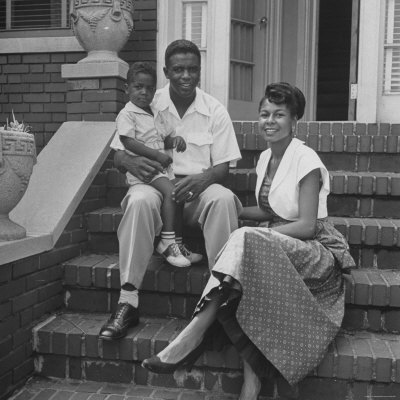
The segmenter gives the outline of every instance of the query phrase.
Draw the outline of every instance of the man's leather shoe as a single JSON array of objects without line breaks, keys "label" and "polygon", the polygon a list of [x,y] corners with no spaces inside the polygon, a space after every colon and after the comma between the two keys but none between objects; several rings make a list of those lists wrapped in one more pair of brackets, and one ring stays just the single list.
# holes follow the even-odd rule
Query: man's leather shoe
[{"label": "man's leather shoe", "polygon": [[102,327],[99,334],[99,337],[104,340],[112,340],[119,339],[126,336],[128,328],[138,325],[139,321],[139,314],[138,309],[127,303],[119,303],[115,311],[108,320]]}]

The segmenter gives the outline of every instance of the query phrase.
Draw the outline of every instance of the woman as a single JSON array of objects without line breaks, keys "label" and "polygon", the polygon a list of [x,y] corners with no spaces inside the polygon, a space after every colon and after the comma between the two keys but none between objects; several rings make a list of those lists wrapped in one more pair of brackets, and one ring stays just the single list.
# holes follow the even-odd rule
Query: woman
[{"label": "woman", "polygon": [[240,218],[268,222],[268,227],[242,228],[234,231],[218,256],[212,273],[190,323],[163,351],[142,363],[144,367],[156,373],[170,373],[182,366],[191,367],[203,350],[205,339],[216,332],[212,328],[217,320],[244,360],[244,382],[240,396],[241,400],[256,399],[261,388],[260,378],[271,376],[271,371],[277,371],[292,385],[304,378],[322,360],[328,346],[339,330],[344,313],[344,289],[342,271],[355,265],[348,251],[348,246],[341,234],[327,222],[327,196],[329,192],[329,173],[315,152],[293,136],[298,118],[303,116],[305,105],[304,95],[299,89],[286,83],[277,83],[268,85],[259,106],[259,129],[269,144],[269,149],[262,153],[256,168],[257,174],[256,195],[258,206],[245,208]]}]

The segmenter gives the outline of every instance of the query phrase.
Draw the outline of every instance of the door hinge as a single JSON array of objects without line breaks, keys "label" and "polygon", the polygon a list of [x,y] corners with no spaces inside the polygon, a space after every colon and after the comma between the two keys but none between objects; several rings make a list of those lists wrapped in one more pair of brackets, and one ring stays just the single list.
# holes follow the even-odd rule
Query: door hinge
[{"label": "door hinge", "polygon": [[350,84],[350,99],[353,100],[357,99],[358,91],[358,85],[357,83],[354,83]]}]

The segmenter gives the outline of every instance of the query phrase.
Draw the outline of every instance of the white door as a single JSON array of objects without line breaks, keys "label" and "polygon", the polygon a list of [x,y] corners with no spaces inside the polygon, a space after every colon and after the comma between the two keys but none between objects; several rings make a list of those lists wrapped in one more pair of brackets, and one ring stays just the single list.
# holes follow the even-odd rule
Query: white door
[{"label": "white door", "polygon": [[267,26],[269,23],[267,13],[267,2],[262,0],[232,0],[231,8],[231,29],[229,99],[228,108],[231,117],[237,120],[257,120],[257,115],[258,103],[264,92],[265,87],[267,43]]}]

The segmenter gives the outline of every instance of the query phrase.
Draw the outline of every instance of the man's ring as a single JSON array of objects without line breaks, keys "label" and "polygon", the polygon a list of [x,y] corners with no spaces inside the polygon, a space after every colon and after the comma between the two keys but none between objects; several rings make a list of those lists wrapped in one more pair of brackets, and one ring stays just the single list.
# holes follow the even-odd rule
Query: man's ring
[{"label": "man's ring", "polygon": [[188,200],[192,198],[194,194],[192,191],[188,191],[190,192],[187,192],[187,195],[186,199]]}]

